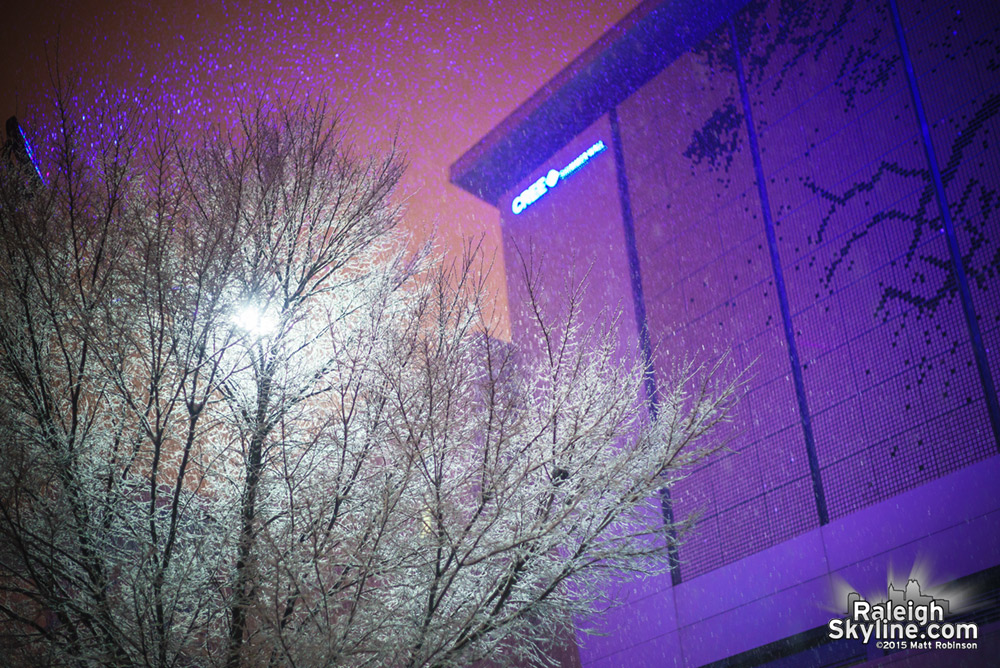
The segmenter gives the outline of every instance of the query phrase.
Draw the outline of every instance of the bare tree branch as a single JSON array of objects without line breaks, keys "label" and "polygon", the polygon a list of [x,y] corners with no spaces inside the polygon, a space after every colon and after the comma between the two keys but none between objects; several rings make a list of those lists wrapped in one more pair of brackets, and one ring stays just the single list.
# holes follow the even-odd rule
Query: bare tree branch
[{"label": "bare tree branch", "polygon": [[672,543],[691,518],[667,528],[655,506],[658,491],[719,445],[711,428],[725,417],[735,394],[726,368],[687,368],[672,382],[664,382],[657,412],[642,399],[646,369],[636,351],[623,350],[616,313],[590,318],[583,275],[548,293],[539,281],[542,257],[517,251],[537,350],[519,350],[496,336],[486,278],[492,264],[474,241],[451,263],[426,248],[409,252],[392,194],[404,167],[397,147],[378,157],[358,156],[344,141],[341,122],[329,105],[245,100],[231,126],[191,133],[171,116],[110,91],[84,106],[79,89],[59,83],[43,156],[51,177],[43,186],[12,164],[0,170],[0,627],[0,639],[25,661],[82,666],[464,666],[490,656],[546,663],[551,639],[571,628],[574,618],[607,603],[609,580],[666,570]]}]

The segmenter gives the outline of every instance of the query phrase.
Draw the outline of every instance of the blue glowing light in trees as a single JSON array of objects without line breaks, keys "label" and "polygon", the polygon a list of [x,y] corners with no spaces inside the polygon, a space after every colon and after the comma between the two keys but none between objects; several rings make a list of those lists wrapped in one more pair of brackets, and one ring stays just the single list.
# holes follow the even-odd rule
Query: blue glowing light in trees
[{"label": "blue glowing light in trees", "polygon": [[25,151],[30,162],[42,184],[45,185],[45,180],[39,168],[37,160],[34,151],[28,138],[19,124],[17,129],[21,137]]},{"label": "blue glowing light in trees", "polygon": [[550,169],[546,174],[535,181],[517,196],[513,201],[511,207],[514,214],[519,214],[566,178],[581,168],[595,156],[606,150],[603,140],[599,140],[588,148],[562,169]]}]

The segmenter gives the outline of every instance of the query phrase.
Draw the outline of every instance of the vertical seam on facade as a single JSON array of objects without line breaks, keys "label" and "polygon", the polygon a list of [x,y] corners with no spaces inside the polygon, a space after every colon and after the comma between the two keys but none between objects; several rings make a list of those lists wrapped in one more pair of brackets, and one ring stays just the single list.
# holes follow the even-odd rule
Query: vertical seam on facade
[{"label": "vertical seam on facade", "polygon": [[941,174],[911,57],[907,44],[896,0],[888,0],[896,39],[901,53],[910,93],[919,127],[925,155],[933,182],[937,202],[957,284],[960,301],[968,330],[979,377],[984,393],[989,418],[996,446],[1000,450],[1000,406],[977,320],[966,273]]},{"label": "vertical seam on facade", "polygon": [[753,121],[748,90],[743,69],[734,19],[730,18],[728,22],[735,69],[737,76],[755,175],[758,185],[758,191],[777,294],[779,301],[783,325],[805,442],[815,502],[820,525],[827,525],[829,518],[806,397],[800,362],[795,341],[793,325],[777,244],[756,132]]},{"label": "vertical seam on facade", "polygon": [[[634,311],[639,338],[641,357],[645,368],[644,383],[650,407],[651,418],[657,418],[659,398],[652,356],[652,349],[646,312],[639,259],[626,172],[617,109],[613,107],[609,112],[618,191],[624,230]],[[677,535],[673,528],[674,518],[670,490],[666,486],[660,489],[661,508],[668,535],[670,568],[672,582],[676,587],[681,581],[679,558],[676,541]]]}]

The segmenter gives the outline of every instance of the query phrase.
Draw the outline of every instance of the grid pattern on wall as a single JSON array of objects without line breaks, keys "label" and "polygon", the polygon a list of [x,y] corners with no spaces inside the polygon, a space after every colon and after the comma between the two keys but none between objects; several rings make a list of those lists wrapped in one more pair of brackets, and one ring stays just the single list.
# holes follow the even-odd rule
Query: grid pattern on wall
[{"label": "grid pattern on wall", "polygon": [[[997,453],[962,309],[887,0],[784,2],[766,0],[749,4],[735,21],[790,310],[822,480],[831,520]],[[727,30],[725,26],[640,89],[619,110],[638,250],[658,373],[669,374],[676,359],[707,358],[729,349],[740,367],[753,362],[753,376],[731,429],[731,451],[716,455],[673,490],[677,514],[703,509],[703,521],[681,550],[683,578],[690,578],[789,538],[818,524],[798,402],[778,302]],[[993,375],[1000,378],[1000,157],[993,144],[1000,129],[1000,9],[985,1],[945,7],[933,0],[905,0],[900,9],[925,104]]]},{"label": "grid pattern on wall", "polygon": [[746,147],[746,132],[737,82],[729,63],[729,35],[724,28],[677,61],[621,106],[623,143],[650,329],[656,346],[655,363],[660,373],[667,376],[681,359],[707,359],[731,349],[734,367],[753,365],[753,377],[729,431],[730,451],[722,452],[673,488],[675,511],[680,517],[699,509],[705,512],[699,527],[682,548],[682,577],[687,578],[781,541],[817,524],[785,339],[751,159]]},{"label": "grid pattern on wall", "polygon": [[[977,317],[995,385],[1000,377],[1000,169],[1000,2],[941,2],[937,0],[904,0],[900,2],[901,18],[906,26],[915,72],[920,86],[934,144]],[[983,406],[967,400],[955,386],[953,369],[959,361],[938,365],[937,372],[947,376],[951,384],[942,383],[938,399],[954,406],[954,422],[978,422]],[[967,444],[975,455],[990,440],[987,434],[980,434],[976,442]],[[944,461],[949,470],[962,464],[950,458]],[[950,284],[942,290],[950,297]],[[961,78],[954,77],[957,68],[962,72]],[[964,357],[963,351],[950,354]]]}]

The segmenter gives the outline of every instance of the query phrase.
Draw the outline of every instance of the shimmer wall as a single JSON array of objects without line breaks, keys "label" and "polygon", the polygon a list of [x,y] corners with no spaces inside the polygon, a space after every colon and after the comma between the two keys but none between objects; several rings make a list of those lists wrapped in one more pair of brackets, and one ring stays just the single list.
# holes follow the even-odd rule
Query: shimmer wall
[{"label": "shimmer wall", "polygon": [[[665,377],[681,358],[709,359],[729,349],[739,366],[753,365],[747,392],[731,430],[731,451],[717,456],[673,490],[675,512],[705,511],[697,532],[681,549],[680,580],[685,581],[999,452],[983,390],[1000,375],[1000,3],[898,0],[898,17],[909,52],[902,50],[889,1],[752,2],[737,17],[654,78],[617,109],[648,324],[658,373]],[[939,174],[962,259],[961,271],[952,260],[933,181]],[[910,60],[937,160],[929,162],[907,75]],[[976,347],[959,289],[964,280],[982,343]]]}]

